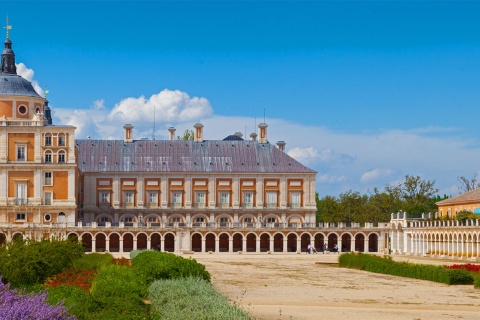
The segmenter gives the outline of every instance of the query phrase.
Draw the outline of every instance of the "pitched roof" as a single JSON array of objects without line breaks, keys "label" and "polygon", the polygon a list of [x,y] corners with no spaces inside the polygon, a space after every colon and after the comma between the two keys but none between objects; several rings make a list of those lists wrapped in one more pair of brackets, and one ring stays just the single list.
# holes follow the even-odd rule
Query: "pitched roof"
[{"label": "pitched roof", "polygon": [[450,198],[440,201],[436,203],[437,206],[450,205],[464,203],[480,202],[480,188],[478,188],[451,198]]},{"label": "pitched roof", "polygon": [[83,172],[188,172],[211,173],[316,173],[315,171],[303,165],[270,143],[262,144],[256,141],[246,140],[227,141],[211,140],[200,142],[184,140],[137,140],[130,143],[119,140],[76,140],[76,146],[78,150],[78,161],[79,169]]}]

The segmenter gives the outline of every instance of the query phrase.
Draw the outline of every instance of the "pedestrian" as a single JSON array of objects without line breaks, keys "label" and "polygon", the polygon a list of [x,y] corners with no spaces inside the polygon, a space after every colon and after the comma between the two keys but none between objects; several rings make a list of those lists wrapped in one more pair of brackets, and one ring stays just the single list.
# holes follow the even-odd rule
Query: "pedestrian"
[{"label": "pedestrian", "polygon": [[323,251],[324,255],[326,251],[327,251],[328,247],[327,243],[324,243],[324,247]]},{"label": "pedestrian", "polygon": [[311,253],[312,245],[310,244],[308,244],[307,250],[307,254],[310,254]]},{"label": "pedestrian", "polygon": [[312,245],[311,248],[311,253],[313,254],[317,254],[318,253],[315,247]]},{"label": "pedestrian", "polygon": [[334,246],[333,252],[336,253],[338,252],[338,247],[336,243]]}]

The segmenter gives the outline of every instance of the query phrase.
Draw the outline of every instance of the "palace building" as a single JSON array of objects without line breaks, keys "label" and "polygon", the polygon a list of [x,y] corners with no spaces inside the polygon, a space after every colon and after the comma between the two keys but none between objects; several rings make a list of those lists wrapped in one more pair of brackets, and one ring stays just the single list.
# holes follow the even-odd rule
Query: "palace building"
[{"label": "palace building", "polygon": [[75,238],[83,243],[87,252],[126,252],[136,249],[150,249],[179,252],[238,252],[281,252],[305,250],[310,243],[318,248],[339,246],[340,250],[379,251],[386,247],[388,224],[359,226],[317,224],[315,219],[316,209],[315,190],[316,172],[295,160],[285,152],[285,142],[269,143],[267,131],[268,127],[265,123],[258,124],[258,131],[245,140],[240,132],[219,140],[210,140],[203,135],[203,124],[194,124],[194,140],[175,140],[175,128],[169,128],[170,140],[134,139],[134,126],[124,124],[124,138],[117,140],[75,140],[75,126],[53,124],[47,99],[37,94],[31,83],[16,74],[15,56],[9,36],[7,22],[7,37],[4,43],[0,80],[0,244],[18,237],[35,239],[48,238]]}]

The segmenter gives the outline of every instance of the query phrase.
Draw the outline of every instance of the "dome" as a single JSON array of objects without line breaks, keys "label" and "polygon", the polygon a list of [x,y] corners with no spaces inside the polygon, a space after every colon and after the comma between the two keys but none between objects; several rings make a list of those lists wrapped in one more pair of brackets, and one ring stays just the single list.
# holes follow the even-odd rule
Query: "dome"
[{"label": "dome", "polygon": [[3,96],[8,95],[37,97],[41,98],[39,94],[35,90],[30,82],[22,77],[15,74],[0,73],[0,95]]},{"label": "dome", "polygon": [[240,137],[236,135],[231,135],[227,136],[227,137],[222,140],[224,141],[241,141],[245,140]]}]

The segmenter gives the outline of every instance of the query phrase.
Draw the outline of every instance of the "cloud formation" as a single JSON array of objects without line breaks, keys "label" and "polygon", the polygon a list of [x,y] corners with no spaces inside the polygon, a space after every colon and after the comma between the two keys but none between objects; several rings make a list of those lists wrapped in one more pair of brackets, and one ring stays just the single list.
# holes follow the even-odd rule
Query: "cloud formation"
[{"label": "cloud formation", "polygon": [[393,175],[394,171],[390,169],[385,169],[375,168],[377,169],[370,170],[362,174],[360,180],[361,182],[366,183],[374,181],[382,177],[388,177]]},{"label": "cloud formation", "polygon": [[38,82],[34,78],[34,70],[32,69],[27,68],[25,64],[23,63],[18,63],[17,65],[16,63],[17,70],[17,74],[29,81],[30,81],[35,90],[39,95],[43,97],[44,95],[44,91],[40,86]]}]

